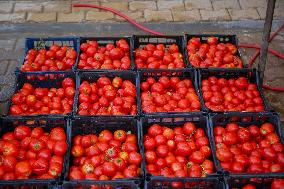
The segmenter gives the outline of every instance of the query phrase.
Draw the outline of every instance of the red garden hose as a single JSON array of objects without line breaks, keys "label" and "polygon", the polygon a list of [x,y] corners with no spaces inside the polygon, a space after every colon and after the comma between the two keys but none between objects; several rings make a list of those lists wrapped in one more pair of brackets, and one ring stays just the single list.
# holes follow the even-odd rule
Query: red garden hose
[{"label": "red garden hose", "polygon": [[[97,5],[89,4],[73,4],[73,7],[82,7],[95,8],[104,10],[112,12],[117,15],[125,19],[129,22],[142,30],[155,35],[164,36],[165,34],[158,32],[155,31],[142,26],[124,14],[114,9],[107,7]],[[239,47],[250,48],[258,49],[252,57],[249,62],[250,67],[255,61],[259,54],[260,45],[254,44],[240,44]],[[265,85],[261,86],[266,89],[267,89],[280,92],[284,92],[284,88],[277,88]],[[284,21],[281,26],[270,36],[269,43],[284,27]],[[284,59],[284,55],[276,51],[269,48],[268,51],[270,53],[274,55],[280,57],[278,58]]]},{"label": "red garden hose", "polygon": [[[269,41],[270,43],[274,38],[284,27],[284,21],[281,26],[270,36]],[[252,65],[255,61],[258,56],[259,56],[260,52],[260,50],[257,50],[251,58],[249,62],[249,65],[252,66]]]},{"label": "red garden hose", "polygon": [[149,33],[151,33],[157,35],[163,36],[166,35],[152,30],[145,27],[144,27],[133,20],[124,14],[123,14],[120,12],[114,9],[107,7],[97,5],[89,4],[73,4],[73,7],[84,7],[95,8],[104,10],[112,12],[117,15],[125,19],[129,22],[136,26],[137,27]]}]

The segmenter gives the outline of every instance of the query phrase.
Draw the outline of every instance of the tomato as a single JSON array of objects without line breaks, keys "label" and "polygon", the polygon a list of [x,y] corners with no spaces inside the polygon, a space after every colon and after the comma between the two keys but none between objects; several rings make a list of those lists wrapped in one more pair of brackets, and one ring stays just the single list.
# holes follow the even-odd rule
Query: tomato
[{"label": "tomato", "polygon": [[83,173],[79,170],[74,170],[69,173],[69,178],[72,180],[79,180],[84,179],[84,177]]},{"label": "tomato", "polygon": [[176,148],[176,154],[184,155],[185,156],[189,156],[191,154],[191,150],[187,142],[178,142]]},{"label": "tomato", "polygon": [[246,185],[241,188],[244,189],[256,189],[256,187],[254,185],[250,184],[246,184]]},{"label": "tomato", "polygon": [[140,165],[140,164],[142,160],[142,156],[137,152],[131,152],[130,151],[129,156],[128,162],[132,164],[139,165]]},{"label": "tomato", "polygon": [[46,147],[46,144],[41,140],[40,140],[33,138],[30,143],[29,145],[29,149],[34,152],[38,152]]},{"label": "tomato", "polygon": [[284,180],[282,179],[275,179],[272,181],[271,188],[272,189],[280,189],[284,187]]},{"label": "tomato", "polygon": [[10,172],[14,171],[15,169],[16,163],[17,165],[17,161],[16,157],[12,156],[8,155],[10,156],[7,156],[3,157],[3,161],[2,159],[3,163],[2,164],[5,171]]},{"label": "tomato", "polygon": [[157,155],[160,157],[166,157],[168,154],[169,150],[167,145],[159,145],[156,150]]},{"label": "tomato", "polygon": [[274,126],[270,123],[265,123],[263,124],[262,124],[260,128],[261,134],[265,136],[269,134],[274,132]]},{"label": "tomato", "polygon": [[276,153],[273,149],[268,147],[269,148],[265,148],[262,150],[262,154],[266,160],[271,160],[272,161],[276,159],[277,158],[277,154]]},{"label": "tomato", "polygon": [[216,152],[217,158],[218,159],[223,162],[226,162],[231,160],[232,158],[232,154],[229,150],[224,148],[220,148],[219,150],[218,148]]},{"label": "tomato", "polygon": [[35,127],[31,132],[31,134],[30,134],[32,138],[36,138],[39,139],[44,133],[44,131],[42,127]]},{"label": "tomato", "polygon": [[16,157],[18,153],[17,149],[18,150],[16,145],[13,143],[6,141],[3,143],[2,150],[3,148],[2,152],[4,156],[12,156]]},{"label": "tomato", "polygon": [[250,140],[250,131],[248,129],[244,128],[240,128],[238,131],[237,136],[238,134],[238,140],[242,142],[245,142]]},{"label": "tomato", "polygon": [[146,139],[144,142],[144,146],[146,150],[153,150],[154,149],[156,144],[155,139],[151,138],[150,139]]},{"label": "tomato", "polygon": [[115,175],[116,173],[116,168],[114,163],[112,162],[106,162],[102,165],[103,167],[102,171],[104,175],[111,177]]},{"label": "tomato", "polygon": [[114,164],[117,170],[120,171],[124,171],[126,167],[126,165],[125,161],[121,158],[117,157],[119,158],[115,158],[114,160]]},{"label": "tomato", "polygon": [[281,142],[280,141],[280,140],[279,136],[275,133],[271,133],[267,135],[266,136],[266,140],[268,140],[270,144],[273,144]]},{"label": "tomato", "polygon": [[59,127],[55,127],[57,128],[52,129],[50,133],[50,139],[58,141],[66,141],[66,135],[64,129]]},{"label": "tomato", "polygon": [[99,135],[98,140],[101,142],[107,142],[113,139],[113,134],[109,131],[107,130],[103,130]]},{"label": "tomato", "polygon": [[59,156],[57,156],[53,155],[50,160],[50,163],[54,163],[55,162],[61,164],[63,164],[63,160],[64,162],[63,157]]},{"label": "tomato", "polygon": [[54,162],[55,163],[52,163],[49,165],[48,174],[54,177],[56,177],[60,176],[60,175],[62,171],[62,164]]},{"label": "tomato", "polygon": [[137,177],[138,176],[137,171],[132,169],[127,168],[123,171],[125,172],[123,173],[126,178],[130,178]]},{"label": "tomato", "polygon": [[54,154],[59,156],[63,156],[66,152],[68,147],[65,141],[56,141],[56,142],[53,149]]},{"label": "tomato", "polygon": [[157,156],[155,152],[153,151],[146,151],[145,154],[145,158],[147,163],[155,163],[157,158]]},{"label": "tomato", "polygon": [[71,152],[74,157],[79,157],[83,155],[84,154],[84,150],[81,146],[77,145],[76,145],[72,147]]},{"label": "tomato", "polygon": [[223,142],[227,145],[233,145],[237,143],[238,137],[237,139],[237,134],[233,132],[226,132],[223,136]]},{"label": "tomato", "polygon": [[14,135],[16,139],[21,140],[22,140],[27,137],[30,136],[31,132],[31,130],[28,126],[22,125],[20,125],[16,127],[14,131]]},{"label": "tomato", "polygon": [[94,171],[94,166],[90,163],[84,163],[81,168],[82,173],[86,175],[88,174],[92,174]]},{"label": "tomato", "polygon": [[189,135],[193,134],[194,131],[195,133],[196,128],[195,124],[191,122],[188,122],[183,125],[183,130],[184,134]]},{"label": "tomato", "polygon": [[116,130],[114,133],[114,139],[118,141],[123,142],[125,141],[127,136],[126,137],[126,132],[123,130]]},{"label": "tomato", "polygon": [[38,175],[41,175],[47,172],[48,171],[49,163],[48,161],[42,158],[40,158],[36,160],[35,161],[31,166],[32,168],[32,172]]},{"label": "tomato", "polygon": [[161,126],[157,124],[155,124],[151,126],[148,130],[148,134],[153,137],[157,136],[158,135],[162,134],[163,131]]}]

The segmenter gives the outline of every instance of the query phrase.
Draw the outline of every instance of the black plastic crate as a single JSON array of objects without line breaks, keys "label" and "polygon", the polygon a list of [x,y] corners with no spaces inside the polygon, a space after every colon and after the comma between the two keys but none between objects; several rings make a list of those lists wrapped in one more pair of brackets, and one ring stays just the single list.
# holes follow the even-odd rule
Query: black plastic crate
[{"label": "black plastic crate", "polygon": [[[155,45],[160,44],[164,44],[166,48],[170,46],[172,44],[176,44],[179,48],[179,52],[182,54],[184,63],[185,64],[185,68],[188,68],[189,66],[187,60],[186,62],[186,57],[184,49],[184,40],[183,36],[179,36],[175,35],[171,36],[166,36],[148,35],[134,35],[133,37],[133,41],[132,45],[133,47],[132,56],[134,61],[135,61],[134,52],[137,48],[142,48],[148,44],[150,43]],[[145,70],[154,70],[152,69],[142,69]],[[134,63],[134,65],[136,69],[136,65]]]},{"label": "black plastic crate", "polygon": [[197,74],[195,70],[196,69],[187,69],[167,70],[161,70],[163,69],[157,70],[148,70],[144,69],[138,71],[138,83],[139,91],[138,102],[138,106],[139,114],[142,116],[160,116],[174,114],[184,114],[193,113],[191,112],[159,112],[147,113],[143,112],[142,107],[140,84],[145,81],[148,77],[152,77],[156,79],[157,79],[162,76],[174,77],[178,77],[181,79],[189,79],[191,80],[196,92],[199,98],[199,102],[201,103],[201,112],[203,109],[203,104],[201,100],[202,100],[198,86]]},{"label": "black plastic crate", "polygon": [[[225,112],[218,111],[214,111],[206,107],[205,104],[201,88],[202,88],[202,80],[207,79],[211,76],[214,76],[218,78],[222,78],[229,79],[231,78],[236,79],[240,77],[246,77],[250,83],[252,83],[256,84],[258,90],[263,101],[264,108],[264,112],[267,111],[272,111],[270,106],[264,95],[262,88],[259,81],[259,72],[255,69],[231,69],[213,68],[207,69],[209,68],[206,68],[202,69],[198,69],[197,73],[198,77],[198,88],[200,92],[201,101],[205,111],[210,113],[212,112],[223,113]],[[227,112],[234,112],[232,111],[224,111]]]},{"label": "black plastic crate", "polygon": [[[38,127],[42,127],[45,131],[49,132],[56,127],[60,127],[64,129],[67,137],[66,140],[69,150],[70,146],[69,139],[70,128],[68,118],[54,117],[39,116],[35,118],[12,118],[4,117],[0,119],[0,132],[1,136],[8,132],[13,132],[15,128],[19,125],[25,125],[31,128]],[[50,189],[52,188],[64,179],[64,175],[67,169],[69,158],[68,153],[68,149],[65,155],[63,164],[62,171],[58,178],[50,179],[38,179],[16,180],[0,180],[0,188],[7,189],[7,188],[16,189],[24,188],[35,189]]]},{"label": "black plastic crate", "polygon": [[[25,45],[25,51],[24,55],[21,59],[22,66],[24,63],[25,56],[26,56],[28,51],[31,49],[37,49],[35,50],[44,49],[49,49],[49,47],[55,44],[59,46],[66,46],[72,48],[76,51],[77,55],[75,62],[75,64],[73,65],[71,70],[59,71],[42,71],[26,72],[29,73],[54,73],[59,72],[57,73],[68,71],[74,71],[79,57],[79,53],[80,47],[79,42],[79,38],[75,37],[50,37],[46,38],[26,38]],[[17,69],[20,70],[21,70],[21,68]]]},{"label": "black plastic crate", "polygon": [[144,185],[144,189],[161,189],[159,188],[166,189],[172,189],[177,187],[172,187],[171,184],[173,182],[182,182],[182,186],[177,188],[186,189],[225,189],[226,187],[226,185],[222,178],[214,177],[191,178],[170,178],[158,177],[154,179],[156,180],[147,179],[147,177]]},{"label": "black plastic crate", "polygon": [[[134,49],[133,48],[131,40],[133,38],[128,36],[124,36],[122,37],[82,37],[79,39],[79,57],[80,55],[81,54],[80,45],[83,43],[87,42],[91,40],[94,40],[98,42],[99,47],[104,46],[105,46],[110,43],[115,45],[116,47],[116,42],[120,40],[120,39],[124,39],[128,42],[130,49],[129,55],[130,57],[131,65],[129,69],[127,70],[133,70],[134,68],[134,58],[132,53]],[[78,69],[78,63],[80,59],[80,57],[78,59],[78,60],[76,63],[76,70],[82,71],[85,69]],[[92,71],[104,71],[107,69],[89,69]]]},{"label": "black plastic crate", "polygon": [[[143,141],[143,136],[147,134],[148,128],[154,124],[158,124],[162,126],[173,128],[180,126],[187,122],[193,122],[198,128],[202,128],[205,132],[206,136],[208,137],[211,150],[211,160],[215,163],[216,159],[212,141],[210,139],[209,125],[208,121],[208,117],[207,117],[200,113],[193,113],[185,115],[173,115],[155,116],[142,118],[140,121],[141,129],[142,127],[141,137],[141,141]],[[219,183],[219,179],[217,179],[219,175],[217,172],[217,169],[215,165],[215,173],[209,174],[208,177],[198,178],[189,177],[183,178],[169,178],[161,176],[155,176],[149,173],[146,168],[146,161],[144,157],[143,161],[146,179],[145,184],[149,188],[172,188],[170,184],[172,182],[183,182],[183,188],[189,188],[184,185],[187,182],[197,182],[199,186],[195,188],[216,188],[215,184]],[[145,154],[144,145],[143,146],[143,154]],[[209,182],[202,182],[206,180],[207,178]]]},{"label": "black plastic crate", "polygon": [[[24,83],[29,83],[35,88],[39,87],[42,88],[52,88],[52,87],[56,88],[60,88],[62,83],[63,79],[69,77],[73,79],[76,84],[76,80],[75,73],[70,71],[70,72],[55,73],[49,74],[40,74],[32,72],[26,73],[21,72],[17,73],[16,74],[16,81],[14,86],[14,90],[13,94],[14,94],[19,91],[22,87]],[[35,117],[43,115],[46,117],[61,116],[69,116],[72,114],[72,110],[70,113],[66,114],[45,114],[25,115],[10,115],[10,107],[12,104],[12,96],[11,96],[8,103],[8,112],[6,116],[11,117],[19,117],[17,118],[26,117]]]},{"label": "black plastic crate", "polygon": [[123,115],[119,116],[111,115],[78,115],[77,112],[79,104],[79,99],[78,101],[79,95],[79,89],[80,85],[83,81],[96,82],[100,77],[105,76],[111,79],[112,79],[117,76],[121,77],[124,80],[128,80],[132,82],[136,87],[136,95],[137,115],[138,115],[139,110],[138,109],[138,99],[140,96],[138,88],[138,80],[137,73],[133,71],[128,71],[114,70],[110,71],[107,70],[103,71],[96,71],[98,72],[92,71],[81,71],[77,72],[76,81],[76,90],[75,99],[73,107],[73,115],[76,117],[112,117],[123,118],[121,117],[129,118],[133,118],[137,116],[130,115]]},{"label": "black plastic crate", "polygon": [[249,184],[255,185],[256,189],[271,189],[271,185],[274,179],[284,179],[284,177],[281,176],[277,177],[272,177],[263,175],[255,177],[252,177],[244,175],[245,176],[237,176],[225,177],[225,179],[226,189],[235,188],[240,189],[246,185]]},{"label": "black plastic crate", "polygon": [[[209,114],[210,141],[212,142],[214,150],[212,151],[216,152],[216,144],[214,138],[214,132],[213,130],[215,126],[220,126],[225,127],[227,123],[233,122],[237,123],[239,126],[243,127],[247,127],[253,124],[259,127],[265,122],[269,122],[273,124],[276,132],[280,138],[282,144],[284,144],[284,140],[282,128],[281,126],[279,114],[267,112],[263,113],[252,113],[254,112],[243,113],[231,112],[233,113],[215,114]],[[225,170],[221,167],[220,162],[217,158],[215,158],[215,164],[217,168],[217,170],[225,175],[234,176],[244,176],[251,177],[255,176],[256,177],[260,176],[273,177],[284,177],[284,172],[278,173],[260,173],[256,174],[244,173],[236,174],[238,173],[230,173],[229,171]],[[215,156],[216,157],[216,153]]]},{"label": "black plastic crate", "polygon": [[69,136],[70,140],[71,147],[68,152],[69,158],[67,169],[64,178],[63,188],[73,188],[82,187],[88,189],[93,185],[97,185],[99,189],[104,189],[106,184],[114,188],[129,189],[139,188],[140,185],[144,176],[143,166],[141,162],[141,173],[140,177],[132,178],[128,178],[112,180],[107,180],[103,181],[99,180],[71,180],[68,178],[69,170],[70,165],[71,167],[72,157],[71,153],[72,143],[72,138],[77,135],[96,134],[98,135],[100,132],[106,129],[112,132],[116,130],[121,129],[125,131],[129,131],[137,136],[137,142],[139,153],[143,156],[141,143],[141,130],[138,123],[136,119],[126,118],[122,118],[118,119],[114,118],[92,118],[90,117],[86,118],[77,118],[70,120],[71,125],[72,129]]},{"label": "black plastic crate", "polygon": [[[243,65],[245,69],[246,68],[249,66],[246,64],[245,64],[244,60],[242,57],[241,51],[239,49],[238,43],[238,39],[236,35],[229,35],[211,34],[185,34],[184,46],[184,50],[187,62],[190,67],[195,67],[193,66],[192,66],[189,60],[187,49],[187,44],[190,39],[194,37],[200,38],[200,42],[202,43],[207,42],[207,38],[212,36],[217,37],[219,43],[231,43],[237,47],[237,51],[236,55],[243,61]],[[237,68],[232,68],[235,69],[239,69]],[[198,68],[200,67],[196,67],[194,68]],[[225,67],[224,69],[226,69]]]}]

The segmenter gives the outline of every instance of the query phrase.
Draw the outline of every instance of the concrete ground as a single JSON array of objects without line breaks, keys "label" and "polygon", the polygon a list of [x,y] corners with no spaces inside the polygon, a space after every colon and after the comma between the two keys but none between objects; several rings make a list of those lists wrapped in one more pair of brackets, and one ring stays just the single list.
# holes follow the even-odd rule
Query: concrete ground
[{"label": "concrete ground", "polygon": [[[0,22],[16,23],[55,22],[61,23],[66,22],[123,22],[122,19],[109,12],[102,11],[95,9],[74,8],[70,4],[79,3],[89,3],[113,8],[122,12],[129,16],[133,19],[140,22],[189,22],[212,21],[251,20],[261,20],[265,18],[265,13],[267,0],[151,0],[153,1],[147,0],[7,0],[5,1],[0,1]],[[276,5],[274,17],[276,19],[284,19],[284,0],[276,0]]]},{"label": "concrete ground", "polygon": [[[11,96],[13,91],[14,79],[14,71],[16,67],[20,65],[20,59],[23,55],[24,49],[24,39],[27,37],[41,37],[64,36],[122,36],[136,34],[142,34],[144,33],[140,30],[127,23],[71,23],[67,24],[61,23],[57,23],[25,24],[4,24],[0,25],[0,98],[1,104],[0,109],[0,113],[5,113],[7,109],[7,101]],[[146,23],[144,25],[155,30],[169,34],[182,35],[183,33],[198,34],[212,33],[213,34],[237,34],[240,43],[260,43],[262,33],[263,21],[256,21],[249,20],[245,21],[238,21],[211,23],[210,22],[196,23]],[[277,87],[284,87],[284,60],[281,60],[269,54],[265,74],[265,83]],[[282,93],[264,90],[266,97],[274,110],[279,112],[283,123],[284,119],[284,94]],[[279,52],[284,53],[284,30],[271,42],[270,47]],[[246,49],[241,49],[246,63],[254,52],[254,50]],[[274,30],[281,22],[276,20],[273,25]]]}]

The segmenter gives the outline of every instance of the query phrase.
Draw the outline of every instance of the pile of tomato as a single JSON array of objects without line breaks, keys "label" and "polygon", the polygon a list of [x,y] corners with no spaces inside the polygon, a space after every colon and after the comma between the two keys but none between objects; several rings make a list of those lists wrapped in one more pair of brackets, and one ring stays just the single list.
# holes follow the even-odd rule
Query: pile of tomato
[{"label": "pile of tomato", "polygon": [[79,101],[78,114],[81,115],[137,115],[136,94],[136,86],[132,82],[128,80],[124,80],[120,77],[117,76],[112,79],[105,77],[101,77],[95,82],[91,83],[87,81],[82,82],[79,88]]},{"label": "pile of tomato", "polygon": [[236,45],[234,45],[228,42],[226,43],[218,42],[218,38],[216,37],[209,37],[207,38],[207,42],[203,43],[201,43],[200,38],[196,37],[193,37],[188,41],[187,46],[187,52],[190,64],[195,67],[207,68],[208,67],[232,68],[243,68],[243,64],[242,60],[238,57],[237,53],[237,49]]},{"label": "pile of tomato", "polygon": [[66,78],[61,82],[62,88],[35,88],[29,83],[24,83],[21,89],[12,96],[12,104],[10,107],[10,115],[23,115],[46,114],[66,114],[71,112],[72,110],[75,93],[75,81],[71,78]]},{"label": "pile of tomato", "polygon": [[159,44],[155,45],[150,43],[141,48],[141,47],[136,49],[134,53],[135,59],[135,64],[137,68],[141,68],[162,69],[167,69],[184,68],[186,67],[184,62],[183,60],[183,56],[179,50],[179,48],[176,44],[172,44],[167,47],[166,48],[164,44]]},{"label": "pile of tomato", "polygon": [[247,78],[243,77],[240,77],[236,79],[230,78],[232,79],[218,78],[214,76],[211,76],[207,79],[203,79],[201,85],[201,89],[203,98],[205,102],[205,106],[210,109],[214,111],[246,111],[253,112],[251,111],[259,112],[264,111],[264,106],[263,101],[257,88],[257,85],[249,82]]},{"label": "pile of tomato", "polygon": [[24,63],[21,68],[21,71],[25,72],[42,71],[57,71],[70,70],[72,67],[76,62],[77,53],[74,49],[66,46],[61,47],[55,44],[51,46],[50,46],[48,50],[46,49],[39,49],[41,50],[34,49],[30,49],[25,57]]},{"label": "pile of tomato", "polygon": [[192,83],[191,79],[180,79],[179,77],[175,77],[161,76],[157,80],[152,77],[148,77],[145,82],[141,82],[140,86],[141,90],[141,94],[142,110],[147,113],[158,112],[184,112],[199,111],[201,107],[198,96]]},{"label": "pile of tomato", "polygon": [[262,173],[279,172],[283,172],[284,164],[284,147],[281,143],[280,138],[277,134],[274,126],[270,123],[266,122],[259,126],[255,125],[250,125],[247,127],[242,127],[235,123],[229,123],[225,126],[227,127],[217,126],[214,127],[214,138],[216,146],[216,152],[217,158],[220,162],[222,168],[228,171],[235,173]]},{"label": "pile of tomato", "polygon": [[27,126],[23,125],[19,125],[12,132],[8,132],[3,135],[0,140],[0,155],[1,159],[0,170],[0,179],[3,180],[28,179],[50,179],[57,178],[61,174],[64,161],[64,156],[66,152],[68,147],[66,141],[66,134],[63,128],[57,127],[52,129],[49,133],[45,131],[42,127],[36,127],[32,129]]},{"label": "pile of tomato", "polygon": [[83,135],[76,135],[73,139],[71,152],[73,160],[70,168],[69,177],[72,180],[90,179],[91,180],[112,180],[122,178],[132,178],[140,176],[141,171],[140,167],[142,159],[137,143],[137,139],[136,135],[126,131],[122,130],[117,130],[113,132],[107,130],[103,130],[97,135],[93,134]]},{"label": "pile of tomato", "polygon": [[[207,136],[202,128],[198,128],[194,123],[190,122],[186,122],[184,125],[172,128],[156,124],[150,126],[147,131],[143,137],[145,153],[146,167],[147,171],[153,175],[161,175],[167,177],[204,177],[208,174],[213,173],[214,169],[214,165],[211,159],[211,151],[209,141]],[[179,182],[172,182],[173,186],[179,187],[183,184]]]},{"label": "pile of tomato", "polygon": [[130,69],[131,65],[130,54],[130,47],[128,43],[125,39],[121,39],[115,42],[115,44],[111,43],[108,43],[108,44],[104,46],[100,45],[100,47],[96,40],[90,40],[84,43],[82,43],[80,47],[81,51],[80,55],[80,59],[78,63],[78,68],[81,69],[103,69],[122,70],[126,70]]},{"label": "pile of tomato", "polygon": [[[274,179],[271,184],[271,188],[269,189],[283,189],[284,187],[284,179]],[[256,185],[252,184],[247,184],[242,187],[240,188],[243,189],[257,189]],[[230,189],[239,189],[234,187],[232,188]],[[261,183],[258,183],[259,186]],[[265,185],[267,185],[266,183]]]}]

